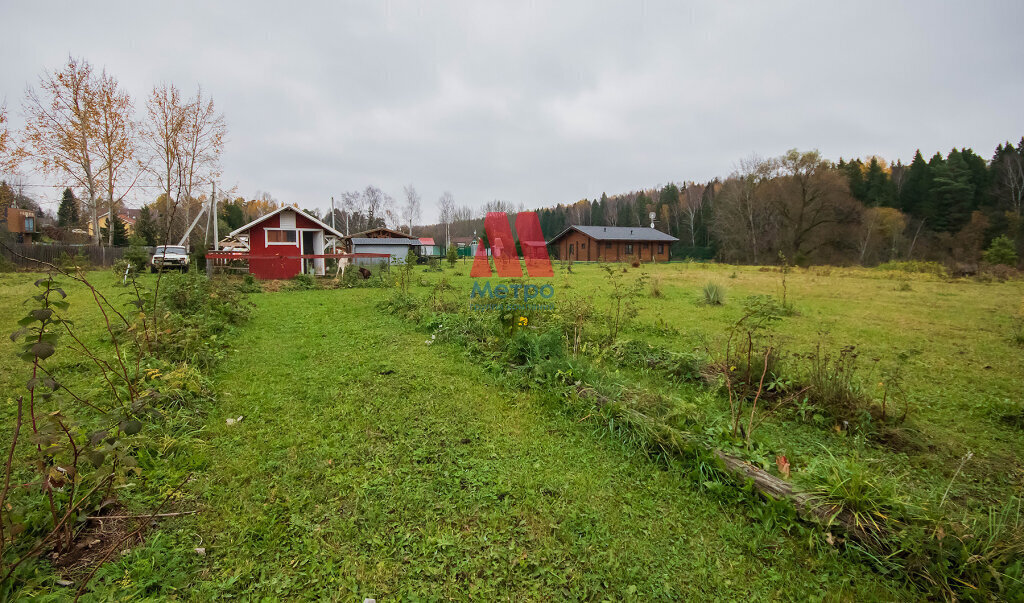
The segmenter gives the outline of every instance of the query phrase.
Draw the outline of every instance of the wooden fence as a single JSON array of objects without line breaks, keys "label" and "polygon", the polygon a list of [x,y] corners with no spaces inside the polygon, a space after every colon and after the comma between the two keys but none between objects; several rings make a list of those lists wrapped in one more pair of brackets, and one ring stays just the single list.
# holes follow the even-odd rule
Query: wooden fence
[{"label": "wooden fence", "polygon": [[[115,261],[123,257],[129,247],[109,247],[90,245],[60,244],[32,244],[10,243],[5,242],[6,248],[0,245],[0,255],[11,261],[18,267],[31,268],[37,268],[41,266],[33,259],[59,265],[66,256],[83,256],[88,263],[100,267],[111,267]],[[148,258],[154,251],[154,247],[143,247]]]}]

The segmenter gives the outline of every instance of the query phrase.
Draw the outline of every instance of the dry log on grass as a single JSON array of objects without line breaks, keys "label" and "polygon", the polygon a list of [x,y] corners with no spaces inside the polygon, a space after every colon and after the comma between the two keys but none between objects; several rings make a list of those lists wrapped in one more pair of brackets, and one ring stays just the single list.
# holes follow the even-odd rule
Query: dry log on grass
[{"label": "dry log on grass", "polygon": [[878,545],[878,539],[858,524],[853,514],[829,503],[819,500],[807,493],[795,490],[792,483],[754,466],[745,460],[718,449],[713,449],[698,441],[690,435],[663,424],[633,409],[625,407],[613,399],[603,395],[590,388],[579,387],[576,393],[582,398],[593,399],[599,407],[609,407],[617,411],[617,418],[644,432],[655,444],[680,456],[688,454],[684,445],[697,446],[719,459],[728,473],[745,481],[750,480],[758,492],[764,496],[779,500],[787,500],[793,504],[801,518],[826,527],[837,524],[849,536],[865,544]]}]

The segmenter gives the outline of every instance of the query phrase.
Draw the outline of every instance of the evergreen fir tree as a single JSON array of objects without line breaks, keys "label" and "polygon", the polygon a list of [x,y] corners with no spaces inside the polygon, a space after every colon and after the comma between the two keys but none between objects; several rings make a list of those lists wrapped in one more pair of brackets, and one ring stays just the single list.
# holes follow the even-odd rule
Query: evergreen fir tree
[{"label": "evergreen fir tree", "polygon": [[635,226],[634,221],[632,208],[626,199],[619,197],[617,205],[617,226]]},{"label": "evergreen fir tree", "polygon": [[863,163],[858,159],[854,159],[844,165],[840,162],[841,166],[840,168],[847,176],[850,192],[853,197],[863,202],[866,202],[867,196],[867,190],[864,176]]},{"label": "evergreen fir tree", "polygon": [[140,214],[135,226],[135,234],[143,240],[145,245],[149,246],[153,246],[157,244],[159,226],[152,216],[152,213],[149,206],[145,206],[140,209]]},{"label": "evergreen fir tree", "polygon": [[960,152],[953,148],[945,161],[933,168],[933,180],[932,184],[933,202],[929,215],[931,226],[936,231],[956,232],[969,221],[974,207],[975,188],[971,181],[971,173]]},{"label": "evergreen fir tree", "polygon": [[[128,244],[127,230],[124,222],[119,216],[115,215],[108,219],[108,224],[111,224],[113,229],[113,246],[124,246]],[[101,241],[109,241],[109,232],[107,227],[101,227]]]},{"label": "evergreen fir tree", "polygon": [[977,209],[981,207],[990,205],[993,199],[990,193],[991,183],[991,175],[986,161],[969,148],[964,148],[961,152],[962,158],[968,169],[971,183],[974,187],[975,193],[973,203],[973,209]]},{"label": "evergreen fir tree", "polygon": [[79,224],[79,217],[78,202],[70,188],[66,188],[63,193],[62,199],[58,209],[58,225],[63,228],[70,228]]},{"label": "evergreen fir tree", "polygon": [[605,224],[602,204],[595,200],[594,200],[591,205],[591,224],[597,226],[604,226]]},{"label": "evergreen fir tree", "polygon": [[918,149],[908,169],[900,200],[900,209],[904,212],[918,217],[922,217],[926,209],[930,205],[931,183],[931,169]]},{"label": "evergreen fir tree", "polygon": [[890,178],[876,158],[872,158],[868,166],[864,183],[865,189],[865,196],[864,201],[867,206],[878,207],[883,206],[888,207],[893,205],[891,185]]}]

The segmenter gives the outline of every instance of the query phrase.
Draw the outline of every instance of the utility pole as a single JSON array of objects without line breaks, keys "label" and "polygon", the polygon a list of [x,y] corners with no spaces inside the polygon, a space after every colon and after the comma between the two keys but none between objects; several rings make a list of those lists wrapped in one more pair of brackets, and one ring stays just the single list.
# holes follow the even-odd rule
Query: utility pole
[{"label": "utility pole", "polygon": [[334,198],[335,197],[331,196],[331,225],[332,229],[335,228],[335,209]]},{"label": "utility pole", "polygon": [[217,212],[216,189],[215,181],[212,184],[211,207],[211,214],[213,222],[214,251],[219,250],[219,243],[218,220]]}]

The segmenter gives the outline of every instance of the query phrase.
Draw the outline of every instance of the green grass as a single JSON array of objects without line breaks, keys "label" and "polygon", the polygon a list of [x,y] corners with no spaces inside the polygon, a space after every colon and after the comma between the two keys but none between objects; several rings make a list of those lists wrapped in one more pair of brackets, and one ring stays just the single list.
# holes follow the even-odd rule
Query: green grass
[{"label": "green grass", "polygon": [[[199,515],[167,523],[159,538],[102,572],[97,590],[117,589],[121,596],[177,596],[203,600],[223,596],[350,600],[359,597],[496,598],[616,598],[819,598],[827,590],[835,598],[894,598],[898,591],[866,570],[838,561],[832,553],[807,549],[807,541],[745,517],[743,507],[721,507],[677,472],[668,471],[621,443],[599,437],[601,428],[560,416],[538,397],[502,387],[487,373],[470,365],[458,348],[430,346],[406,324],[376,311],[377,290],[340,290],[257,295],[256,317],[235,344],[237,350],[218,372],[219,406],[211,415],[200,455],[209,459],[187,496],[198,499]],[[226,418],[244,416],[242,423],[228,426]],[[347,308],[342,317],[334,311],[342,300]],[[191,551],[205,546],[205,558]]]},{"label": "green grass", "polygon": [[[363,598],[664,598],[893,600],[915,596],[848,556],[821,546],[805,529],[702,489],[680,472],[609,436],[606,427],[562,414],[544,393],[514,389],[452,345],[427,345],[424,332],[375,308],[385,292],[373,288],[255,294],[255,316],[234,337],[233,350],[212,376],[218,400],[202,410],[204,426],[171,439],[169,453],[152,469],[167,485],[191,470],[194,475],[174,504],[200,513],[163,522],[144,544],[102,569],[94,582],[95,598],[208,600],[216,597],[349,600]],[[1014,493],[1021,485],[1024,432],[999,418],[1024,396],[1024,355],[1006,334],[1024,293],[1024,283],[949,282],[933,275],[897,275],[914,283],[911,291],[896,291],[894,276],[880,270],[794,270],[787,275],[788,298],[798,312],[775,327],[790,350],[810,351],[824,330],[834,347],[855,343],[866,363],[891,364],[901,350],[919,350],[906,367],[906,389],[911,395],[910,434],[922,447],[895,451],[785,415],[764,423],[759,434],[766,459],[785,452],[797,473],[828,450],[854,453],[884,478],[900,478],[908,498],[928,500],[942,494],[967,448],[976,454],[950,489],[950,500],[971,509]],[[643,267],[658,278],[661,296],[642,299],[638,318],[624,335],[687,352],[699,346],[700,334],[713,339],[741,316],[744,295],[781,293],[780,274],[747,267],[674,264]],[[571,275],[556,270],[556,295],[588,295],[601,310],[607,299],[597,266],[576,264]],[[0,323],[14,327],[33,277],[0,274]],[[0,348],[0,385],[5,393],[4,416],[10,416],[11,399],[24,380],[8,339]],[[699,399],[693,385],[675,386],[651,372],[635,375],[640,384],[678,399]],[[730,303],[720,307],[697,304],[703,284],[729,276]],[[469,295],[468,264],[418,276],[430,282],[449,277],[458,295]],[[720,423],[724,409],[713,401],[699,412],[711,425]],[[83,303],[80,325],[97,341],[101,334]]]}]

